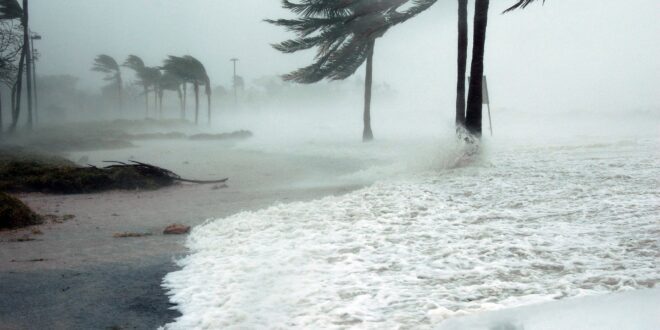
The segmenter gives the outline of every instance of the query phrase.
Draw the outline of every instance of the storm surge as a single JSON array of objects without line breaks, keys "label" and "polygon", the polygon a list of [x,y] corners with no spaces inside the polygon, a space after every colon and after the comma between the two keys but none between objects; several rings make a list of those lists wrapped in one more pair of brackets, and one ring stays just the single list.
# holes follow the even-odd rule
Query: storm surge
[{"label": "storm surge", "polygon": [[660,279],[658,268],[660,199],[658,141],[652,138],[551,144],[523,144],[485,148],[483,158],[467,164],[410,171],[347,194],[313,201],[274,205],[261,211],[240,213],[228,218],[214,220],[194,229],[187,243],[191,254],[179,262],[181,270],[168,274],[163,283],[182,315],[166,329],[259,328],[362,328],[367,329],[434,328],[453,317],[553,300],[655,287]]}]

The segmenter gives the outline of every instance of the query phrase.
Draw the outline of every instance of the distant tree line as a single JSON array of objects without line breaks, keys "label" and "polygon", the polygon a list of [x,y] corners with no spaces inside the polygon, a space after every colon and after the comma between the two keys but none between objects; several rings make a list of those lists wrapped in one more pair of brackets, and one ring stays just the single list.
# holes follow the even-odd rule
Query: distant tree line
[{"label": "distant tree line", "polygon": [[190,55],[182,56],[168,56],[164,61],[162,66],[148,67],[141,58],[135,55],[131,55],[120,65],[112,56],[101,54],[96,57],[91,70],[106,74],[104,80],[110,82],[106,87],[115,91],[117,96],[117,107],[121,110],[123,101],[123,82],[121,72],[121,66],[126,67],[134,71],[137,78],[137,83],[142,87],[145,100],[145,115],[149,118],[150,104],[150,93],[153,93],[153,110],[162,119],[162,108],[164,91],[175,91],[179,99],[181,118],[186,118],[188,84],[192,85],[195,99],[195,124],[199,123],[199,102],[200,87],[204,86],[207,99],[207,120],[210,125],[212,119],[211,104],[212,88],[209,76],[203,64],[198,60]]}]

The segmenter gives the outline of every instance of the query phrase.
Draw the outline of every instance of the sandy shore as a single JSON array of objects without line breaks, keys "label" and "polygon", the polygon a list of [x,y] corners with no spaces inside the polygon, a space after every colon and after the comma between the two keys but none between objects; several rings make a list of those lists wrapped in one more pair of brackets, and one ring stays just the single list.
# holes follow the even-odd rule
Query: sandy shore
[{"label": "sandy shore", "polygon": [[[360,183],[334,179],[361,169],[366,164],[342,159],[291,155],[242,150],[229,144],[175,141],[166,143],[146,142],[136,148],[99,152],[75,153],[68,156],[74,160],[85,156],[88,163],[99,164],[106,159],[119,160],[134,159],[159,165],[173,170],[183,176],[199,179],[230,177],[229,186],[183,184],[156,191],[116,191],[99,194],[61,196],[37,194],[26,194],[18,196],[40,214],[71,215],[75,217],[61,223],[49,222],[36,228],[0,233],[0,291],[3,297],[0,301],[0,329],[153,329],[177,316],[160,286],[163,276],[176,268],[173,260],[186,254],[184,246],[185,237],[162,235],[162,229],[173,222],[194,226],[212,218],[221,218],[240,212],[265,208],[275,203],[314,199],[333,194],[342,194],[360,187]],[[123,232],[148,233],[152,236],[137,238],[114,238],[114,234]],[[33,241],[17,242],[22,237],[31,237]],[[43,234],[34,234],[32,229],[37,229]]]}]

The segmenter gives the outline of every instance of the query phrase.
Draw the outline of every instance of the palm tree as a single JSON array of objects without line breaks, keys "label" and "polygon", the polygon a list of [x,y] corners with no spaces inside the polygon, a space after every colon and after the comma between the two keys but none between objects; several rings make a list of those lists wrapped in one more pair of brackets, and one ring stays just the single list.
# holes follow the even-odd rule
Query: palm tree
[{"label": "palm tree", "polygon": [[162,75],[160,68],[156,67],[144,67],[144,77],[148,85],[152,87],[154,94],[154,113],[158,112],[159,119],[162,116],[162,112],[160,108],[158,103],[160,87],[160,82]]},{"label": "palm tree", "polygon": [[164,91],[176,91],[178,96],[181,110],[181,115],[182,119],[185,118],[182,95],[182,91],[181,86],[183,82],[180,77],[169,72],[165,72],[160,79],[159,98],[160,107],[162,108],[162,102]]},{"label": "palm tree", "polygon": [[187,67],[187,63],[184,58],[170,55],[167,59],[164,60],[164,64],[161,68],[164,72],[165,75],[173,76],[177,77],[180,82],[183,91],[182,114],[182,119],[185,119],[186,115],[187,95],[187,84],[193,82],[194,78]]},{"label": "palm tree", "polygon": [[195,123],[199,122],[198,121],[199,103],[199,86],[204,84],[205,88],[205,92],[207,99],[208,124],[211,125],[211,92],[210,79],[203,64],[199,60],[189,55],[185,55],[184,59],[187,63],[187,65],[194,78],[193,83],[195,94],[195,102],[196,106]]},{"label": "palm tree", "polygon": [[[465,125],[468,131],[476,137],[480,137],[482,132],[483,82],[485,44],[488,18],[489,0],[475,0],[475,6],[473,48],[471,71],[471,78],[469,84],[468,100]],[[518,8],[524,8],[536,0],[518,0],[514,5],[505,11],[505,13]]]},{"label": "palm tree", "polygon": [[138,79],[138,82],[143,88],[145,96],[145,103],[146,117],[150,116],[149,115],[149,91],[150,83],[146,71],[146,67],[144,61],[139,57],[135,55],[130,55],[126,60],[123,65],[123,66],[128,68],[134,71]]},{"label": "palm tree", "polygon": [[485,43],[488,18],[489,0],[475,0],[474,28],[472,60],[471,69],[471,77],[469,83],[469,88],[465,125],[469,133],[480,138],[482,131],[482,102],[483,100],[482,87],[484,64]]},{"label": "palm tree", "polygon": [[162,68],[165,72],[173,75],[179,77],[180,81],[183,81],[184,99],[184,105],[185,103],[186,83],[190,83],[193,84],[195,95],[195,123],[198,124],[199,120],[199,89],[200,85],[205,85],[205,92],[207,96],[208,112],[208,122],[211,123],[211,94],[210,79],[203,64],[199,60],[189,55],[187,55],[182,57],[170,56],[166,59]]},{"label": "palm tree", "polygon": [[[274,45],[274,48],[284,53],[292,53],[317,47],[317,55],[314,63],[283,76],[284,80],[307,84],[315,83],[324,79],[341,80],[353,75],[366,60],[365,94],[363,120],[363,142],[371,141],[373,137],[371,126],[371,87],[373,79],[373,58],[376,39],[382,37],[390,27],[403,22],[430,7],[436,0],[330,0],[324,1],[304,0],[299,3],[283,0],[283,7],[298,15],[298,19],[265,20],[270,23],[285,27],[296,34],[296,38]],[[413,5],[404,11],[397,10],[409,1]]]},{"label": "palm tree", "polygon": [[120,110],[122,106],[122,80],[120,68],[118,64],[115,59],[110,56],[103,54],[96,56],[93,64],[92,71],[100,72],[106,74],[104,80],[110,82],[110,86],[116,87],[117,92],[119,108]]},{"label": "palm tree", "polygon": [[456,121],[457,129],[462,128],[465,124],[465,97],[466,85],[465,87],[467,62],[468,44],[468,0],[458,0],[458,40],[457,63],[457,85],[456,108]]}]

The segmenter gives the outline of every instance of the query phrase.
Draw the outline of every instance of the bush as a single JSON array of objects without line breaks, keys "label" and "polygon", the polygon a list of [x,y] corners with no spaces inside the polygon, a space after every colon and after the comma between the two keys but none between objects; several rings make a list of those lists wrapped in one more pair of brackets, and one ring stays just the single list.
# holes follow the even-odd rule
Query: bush
[{"label": "bush", "polygon": [[0,229],[15,229],[35,225],[41,223],[40,217],[21,201],[7,194],[0,192]]}]

